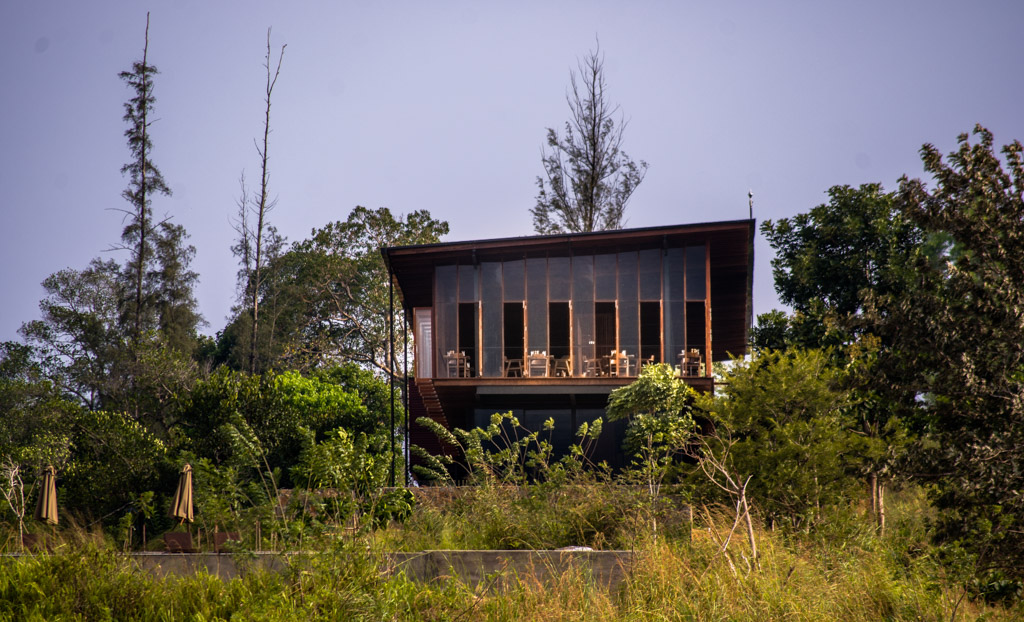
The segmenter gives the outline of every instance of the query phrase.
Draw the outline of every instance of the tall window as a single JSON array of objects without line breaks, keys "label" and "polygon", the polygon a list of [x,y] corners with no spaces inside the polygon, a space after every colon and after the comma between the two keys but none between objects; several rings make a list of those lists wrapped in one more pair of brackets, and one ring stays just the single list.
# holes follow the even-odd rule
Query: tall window
[{"label": "tall window", "polygon": [[641,341],[640,352],[640,357],[645,360],[649,360],[653,356],[654,362],[661,362],[661,304],[657,301],[642,301],[640,305],[640,337]]},{"label": "tall window", "polygon": [[503,318],[504,356],[509,359],[523,360],[525,348],[524,335],[524,309],[522,301],[503,304]]},{"label": "tall window", "polygon": [[568,302],[553,302],[548,304],[549,334],[549,342],[548,351],[550,355],[556,358],[570,357],[570,311]]},{"label": "tall window", "polygon": [[616,310],[614,302],[597,302],[595,305],[595,347],[597,356],[607,356],[612,351],[617,349],[616,336]]},{"label": "tall window", "polygon": [[458,350],[466,354],[467,358],[466,368],[468,375],[475,376],[475,371],[479,362],[477,347],[477,305],[473,303],[458,303]]}]

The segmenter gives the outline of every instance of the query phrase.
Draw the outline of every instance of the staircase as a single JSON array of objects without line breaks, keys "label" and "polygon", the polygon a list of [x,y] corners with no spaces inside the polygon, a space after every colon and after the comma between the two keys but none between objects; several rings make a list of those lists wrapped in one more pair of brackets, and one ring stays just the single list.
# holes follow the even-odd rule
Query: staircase
[{"label": "staircase", "polygon": [[[421,447],[433,455],[450,453],[452,449],[442,445],[438,438],[428,429],[414,422],[420,417],[427,417],[449,430],[449,423],[437,394],[432,380],[428,378],[416,378],[410,385],[409,403],[410,425],[410,442]],[[413,463],[417,462],[414,456]]]}]

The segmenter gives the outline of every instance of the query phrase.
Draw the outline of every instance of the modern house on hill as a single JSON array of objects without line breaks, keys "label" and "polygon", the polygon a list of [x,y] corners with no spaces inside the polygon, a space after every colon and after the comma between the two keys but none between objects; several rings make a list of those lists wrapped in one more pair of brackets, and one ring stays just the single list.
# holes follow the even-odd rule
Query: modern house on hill
[{"label": "modern house on hill", "polygon": [[[684,380],[700,391],[714,391],[710,363],[745,353],[751,326],[754,220],[732,221],[559,235],[510,238],[385,248],[381,251],[394,278],[413,338],[415,363],[407,396],[410,421],[425,415],[448,427],[470,428],[488,423],[492,413],[512,410],[526,427],[537,430],[547,418],[555,419],[555,450],[569,446],[579,425],[602,416],[610,391],[630,383],[645,364],[663,362],[673,365]],[[622,425],[606,426],[596,457],[621,464]],[[413,422],[409,430],[410,441],[434,452],[442,450],[431,434]]]}]

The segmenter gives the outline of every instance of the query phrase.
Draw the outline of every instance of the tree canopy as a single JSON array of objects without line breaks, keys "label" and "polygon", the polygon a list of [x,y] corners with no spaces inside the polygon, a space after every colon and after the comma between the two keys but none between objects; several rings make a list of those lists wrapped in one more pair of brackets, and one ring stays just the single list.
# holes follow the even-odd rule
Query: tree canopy
[{"label": "tree canopy", "polygon": [[542,234],[591,231],[622,228],[624,221],[624,210],[631,196],[644,177],[648,166],[645,161],[635,162],[622,151],[623,134],[627,123],[621,116],[616,120],[620,107],[611,105],[607,98],[603,55],[597,48],[577,63],[577,71],[570,71],[570,89],[566,96],[571,118],[565,124],[563,136],[550,127],[547,131],[547,150],[542,150],[543,177],[537,177],[538,192],[536,205],[531,211],[536,232]]},{"label": "tree canopy", "polygon": [[878,333],[893,346],[880,356],[881,376],[890,386],[915,394],[925,435],[915,450],[915,476],[936,484],[936,505],[942,512],[938,534],[947,541],[956,542],[976,554],[982,568],[1010,567],[1018,577],[1024,577],[1024,536],[1018,528],[1024,520],[1024,468],[1019,447],[1024,446],[1024,282],[1024,164],[1019,140],[1002,148],[1006,169],[994,151],[992,133],[977,125],[973,145],[967,133],[958,137],[959,147],[946,158],[930,143],[920,149],[925,169],[932,177],[933,187],[918,179],[901,178],[897,201],[901,215],[923,230],[928,242],[913,255],[911,280],[905,291],[881,292],[870,301],[869,314]]}]

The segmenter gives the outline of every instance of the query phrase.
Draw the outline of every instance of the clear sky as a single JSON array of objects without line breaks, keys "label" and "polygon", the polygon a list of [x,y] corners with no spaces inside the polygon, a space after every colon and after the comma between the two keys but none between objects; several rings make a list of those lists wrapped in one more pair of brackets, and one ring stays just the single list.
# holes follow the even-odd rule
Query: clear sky
[{"label": "clear sky", "polygon": [[[258,166],[253,140],[261,131],[266,29],[273,26],[273,46],[288,45],[272,108],[271,191],[280,200],[271,220],[291,242],[334,220],[343,220],[354,206],[387,207],[399,214],[422,208],[451,224],[450,240],[529,235],[545,127],[561,128],[568,116],[565,95],[570,69],[600,38],[611,98],[628,119],[625,152],[651,166],[627,209],[628,227],[747,218],[747,189],[754,191],[754,215],[759,221],[795,215],[823,202],[829,186],[879,181],[892,190],[901,174],[922,175],[918,149],[926,141],[950,152],[958,134],[980,123],[992,130],[999,145],[1024,137],[1024,1],[699,2],[445,1],[221,2],[178,0],[173,2],[1,0],[0,14],[0,340],[16,339],[20,323],[37,317],[44,277],[65,267],[84,268],[93,256],[125,257],[105,250],[119,241],[125,179],[119,170],[129,157],[124,137],[123,102],[131,95],[116,75],[141,56],[147,9],[151,12],[149,60],[158,67],[153,158],[175,194],[154,200],[154,209],[184,225],[197,249],[198,299],[211,334],[223,327],[234,297],[233,216],[241,171],[256,179]],[[756,245],[755,313],[778,306],[770,271],[771,250],[760,237]]]}]

